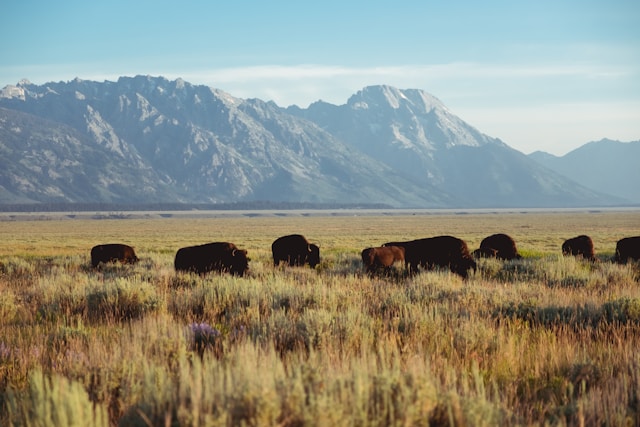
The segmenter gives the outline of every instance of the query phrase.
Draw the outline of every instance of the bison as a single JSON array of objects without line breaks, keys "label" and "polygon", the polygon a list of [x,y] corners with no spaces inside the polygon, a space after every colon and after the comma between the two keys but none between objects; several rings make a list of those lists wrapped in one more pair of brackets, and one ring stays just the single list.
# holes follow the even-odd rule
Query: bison
[{"label": "bison", "polygon": [[496,256],[500,259],[505,260],[519,259],[523,257],[518,253],[515,242],[511,237],[505,234],[494,234],[487,237],[482,240],[480,246],[481,249],[487,248],[496,250],[497,252]]},{"label": "bison", "polygon": [[617,242],[615,254],[614,261],[618,263],[627,263],[629,260],[638,261],[640,260],[640,236],[636,236],[632,237],[628,237],[621,239]]},{"label": "bison", "polygon": [[475,259],[486,258],[496,258],[497,256],[498,251],[496,249],[485,247],[486,248],[481,248],[474,250],[472,254]]},{"label": "bison", "polygon": [[102,244],[94,246],[91,250],[91,263],[93,268],[97,268],[100,263],[119,262],[126,264],[136,264],[139,260],[135,253],[134,248],[126,244],[114,243],[110,244]]},{"label": "bison", "polygon": [[438,236],[434,237],[414,240],[406,242],[392,242],[386,243],[382,246],[399,246],[405,248],[405,264],[411,273],[416,273],[419,266],[426,269],[432,269],[435,267],[440,267],[449,268],[451,272],[459,275],[464,278],[467,278],[469,269],[476,270],[477,265],[469,252],[466,242],[458,238],[451,236]]},{"label": "bison", "polygon": [[596,261],[593,242],[589,236],[585,235],[581,235],[576,237],[565,240],[562,246],[562,251],[563,255],[567,256],[569,255],[583,258],[590,261]]},{"label": "bison", "polygon": [[372,247],[364,249],[361,254],[363,265],[367,272],[372,275],[382,269],[385,274],[389,274],[395,261],[404,263],[405,259],[405,248],[398,246],[384,246],[382,247]]},{"label": "bison", "polygon": [[320,261],[320,253],[319,248],[316,244],[309,243],[305,237],[299,234],[293,234],[280,237],[272,243],[272,251],[274,266],[278,266],[280,262],[285,261],[290,266],[300,266],[307,264],[313,269]]},{"label": "bison", "polygon": [[177,251],[175,258],[174,265],[176,271],[189,272],[193,272],[199,274],[203,274],[214,271],[221,273],[226,272],[239,276],[243,276],[248,269],[248,262],[247,251],[238,249],[235,244],[227,242],[213,242],[199,245],[181,248]]}]

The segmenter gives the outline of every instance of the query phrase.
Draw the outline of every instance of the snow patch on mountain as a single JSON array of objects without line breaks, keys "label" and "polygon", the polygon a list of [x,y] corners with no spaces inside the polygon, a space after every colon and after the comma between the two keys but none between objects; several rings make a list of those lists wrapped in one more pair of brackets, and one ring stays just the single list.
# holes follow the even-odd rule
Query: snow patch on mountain
[{"label": "snow patch on mountain", "polygon": [[404,135],[401,131],[400,126],[396,124],[391,125],[392,133],[394,137],[392,144],[399,146],[403,148],[408,149],[412,148],[413,144],[411,140]]},{"label": "snow patch on mountain", "polygon": [[26,95],[25,90],[23,87],[11,85],[8,85],[0,90],[0,98],[13,99],[18,99],[24,101],[26,100]]}]

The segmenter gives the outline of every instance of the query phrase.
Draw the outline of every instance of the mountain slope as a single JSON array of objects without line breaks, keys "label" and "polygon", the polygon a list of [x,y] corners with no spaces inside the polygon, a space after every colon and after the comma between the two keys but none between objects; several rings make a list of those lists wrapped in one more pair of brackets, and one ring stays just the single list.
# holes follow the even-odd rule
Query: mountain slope
[{"label": "mountain slope", "polygon": [[487,137],[454,115],[436,98],[422,91],[416,90],[401,90],[387,86],[371,86],[360,91],[351,97],[345,105],[338,106],[318,101],[305,110],[290,106],[288,112],[307,118],[360,151],[365,153],[397,170],[405,171],[414,179],[425,181],[424,177],[437,184],[441,181],[440,169],[434,161],[433,153],[442,150],[461,145],[478,147],[496,140]]},{"label": "mountain slope", "polygon": [[365,152],[377,160],[402,173],[418,185],[435,187],[455,196],[465,205],[477,207],[536,206],[568,206],[615,203],[605,192],[599,194],[540,166],[498,139],[488,137],[453,114],[436,98],[420,90],[401,90],[386,86],[373,86],[364,89],[351,97],[346,105],[336,106],[321,102],[314,103],[305,110],[291,106],[288,111],[312,121],[358,150]]},{"label": "mountain slope", "polygon": [[634,203],[640,203],[640,167],[638,167],[638,159],[640,159],[640,141],[626,143],[604,139],[599,141],[590,142],[572,151],[561,157],[542,152],[531,153],[529,157],[548,168],[566,177],[596,191],[603,192],[632,201]]},{"label": "mountain slope", "polygon": [[57,202],[103,202],[118,203],[135,200],[151,203],[161,201],[167,198],[180,199],[167,183],[150,168],[145,168],[135,156],[125,159],[115,155],[108,149],[96,144],[85,135],[66,125],[51,121],[26,113],[0,108],[0,199],[6,203],[25,203],[42,201]]}]

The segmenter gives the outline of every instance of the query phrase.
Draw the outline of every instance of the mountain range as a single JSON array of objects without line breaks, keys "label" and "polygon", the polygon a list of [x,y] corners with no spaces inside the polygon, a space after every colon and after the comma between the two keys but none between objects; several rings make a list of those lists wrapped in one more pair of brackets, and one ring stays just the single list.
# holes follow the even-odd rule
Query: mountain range
[{"label": "mountain range", "polygon": [[[622,205],[640,202],[632,185],[627,190],[613,191],[601,181],[581,179],[578,169],[538,152],[528,156],[482,133],[456,116],[435,97],[419,89],[402,90],[388,86],[368,86],[350,97],[346,104],[338,106],[319,101],[306,108],[292,106],[285,108],[259,99],[239,99],[219,89],[161,77],[137,76],[102,82],[79,80],[38,85],[23,81],[0,90],[0,204],[37,203],[225,203],[258,201],[428,208],[461,207],[561,207]],[[582,159],[587,168],[599,158]]]},{"label": "mountain range", "polygon": [[560,157],[539,151],[529,154],[529,157],[548,168],[557,172],[591,189],[631,201],[636,204],[640,203],[640,168],[638,164],[640,157],[640,141],[624,143],[607,139],[590,142]]}]

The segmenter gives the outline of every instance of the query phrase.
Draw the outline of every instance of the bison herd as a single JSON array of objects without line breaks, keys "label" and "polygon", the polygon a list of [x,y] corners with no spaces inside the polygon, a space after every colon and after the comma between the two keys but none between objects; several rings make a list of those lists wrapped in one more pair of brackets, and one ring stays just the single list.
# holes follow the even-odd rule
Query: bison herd
[{"label": "bison herd", "polygon": [[[381,248],[401,248],[404,255],[404,260],[405,268],[412,274],[418,272],[418,266],[428,270],[438,267],[449,268],[451,272],[455,273],[466,278],[469,269],[476,270],[476,263],[469,251],[466,242],[458,238],[451,236],[439,236],[435,237],[419,239],[403,242],[393,242],[385,243]],[[363,262],[367,271],[372,272],[372,268],[368,265],[363,253]]]},{"label": "bison herd", "polygon": [[[439,236],[406,241],[388,242],[379,247],[370,247],[363,250],[361,256],[364,269],[370,274],[389,273],[395,263],[403,263],[406,270],[411,274],[418,272],[419,268],[429,270],[439,267],[448,269],[466,279],[469,270],[476,270],[476,259],[489,257],[505,260],[521,259],[514,240],[506,234],[494,234],[482,240],[479,248],[471,253],[465,241],[452,236]],[[239,249],[235,244],[227,242],[215,242],[205,244],[180,248],[175,255],[174,267],[177,272],[190,272],[201,274],[216,272],[242,276],[248,271],[250,259],[247,255],[247,250]],[[300,266],[307,265],[313,268],[320,263],[320,249],[318,245],[310,243],[305,237],[298,233],[277,238],[271,246],[274,266],[284,262],[290,266]],[[132,246],[118,243],[95,245],[91,250],[91,264],[96,269],[101,263],[118,262],[132,264],[139,261]],[[562,255],[580,257],[590,261],[596,261],[593,242],[589,236],[581,235],[565,241],[562,245]],[[626,263],[630,261],[640,261],[640,236],[622,238],[617,243],[613,261],[617,263]]]}]

